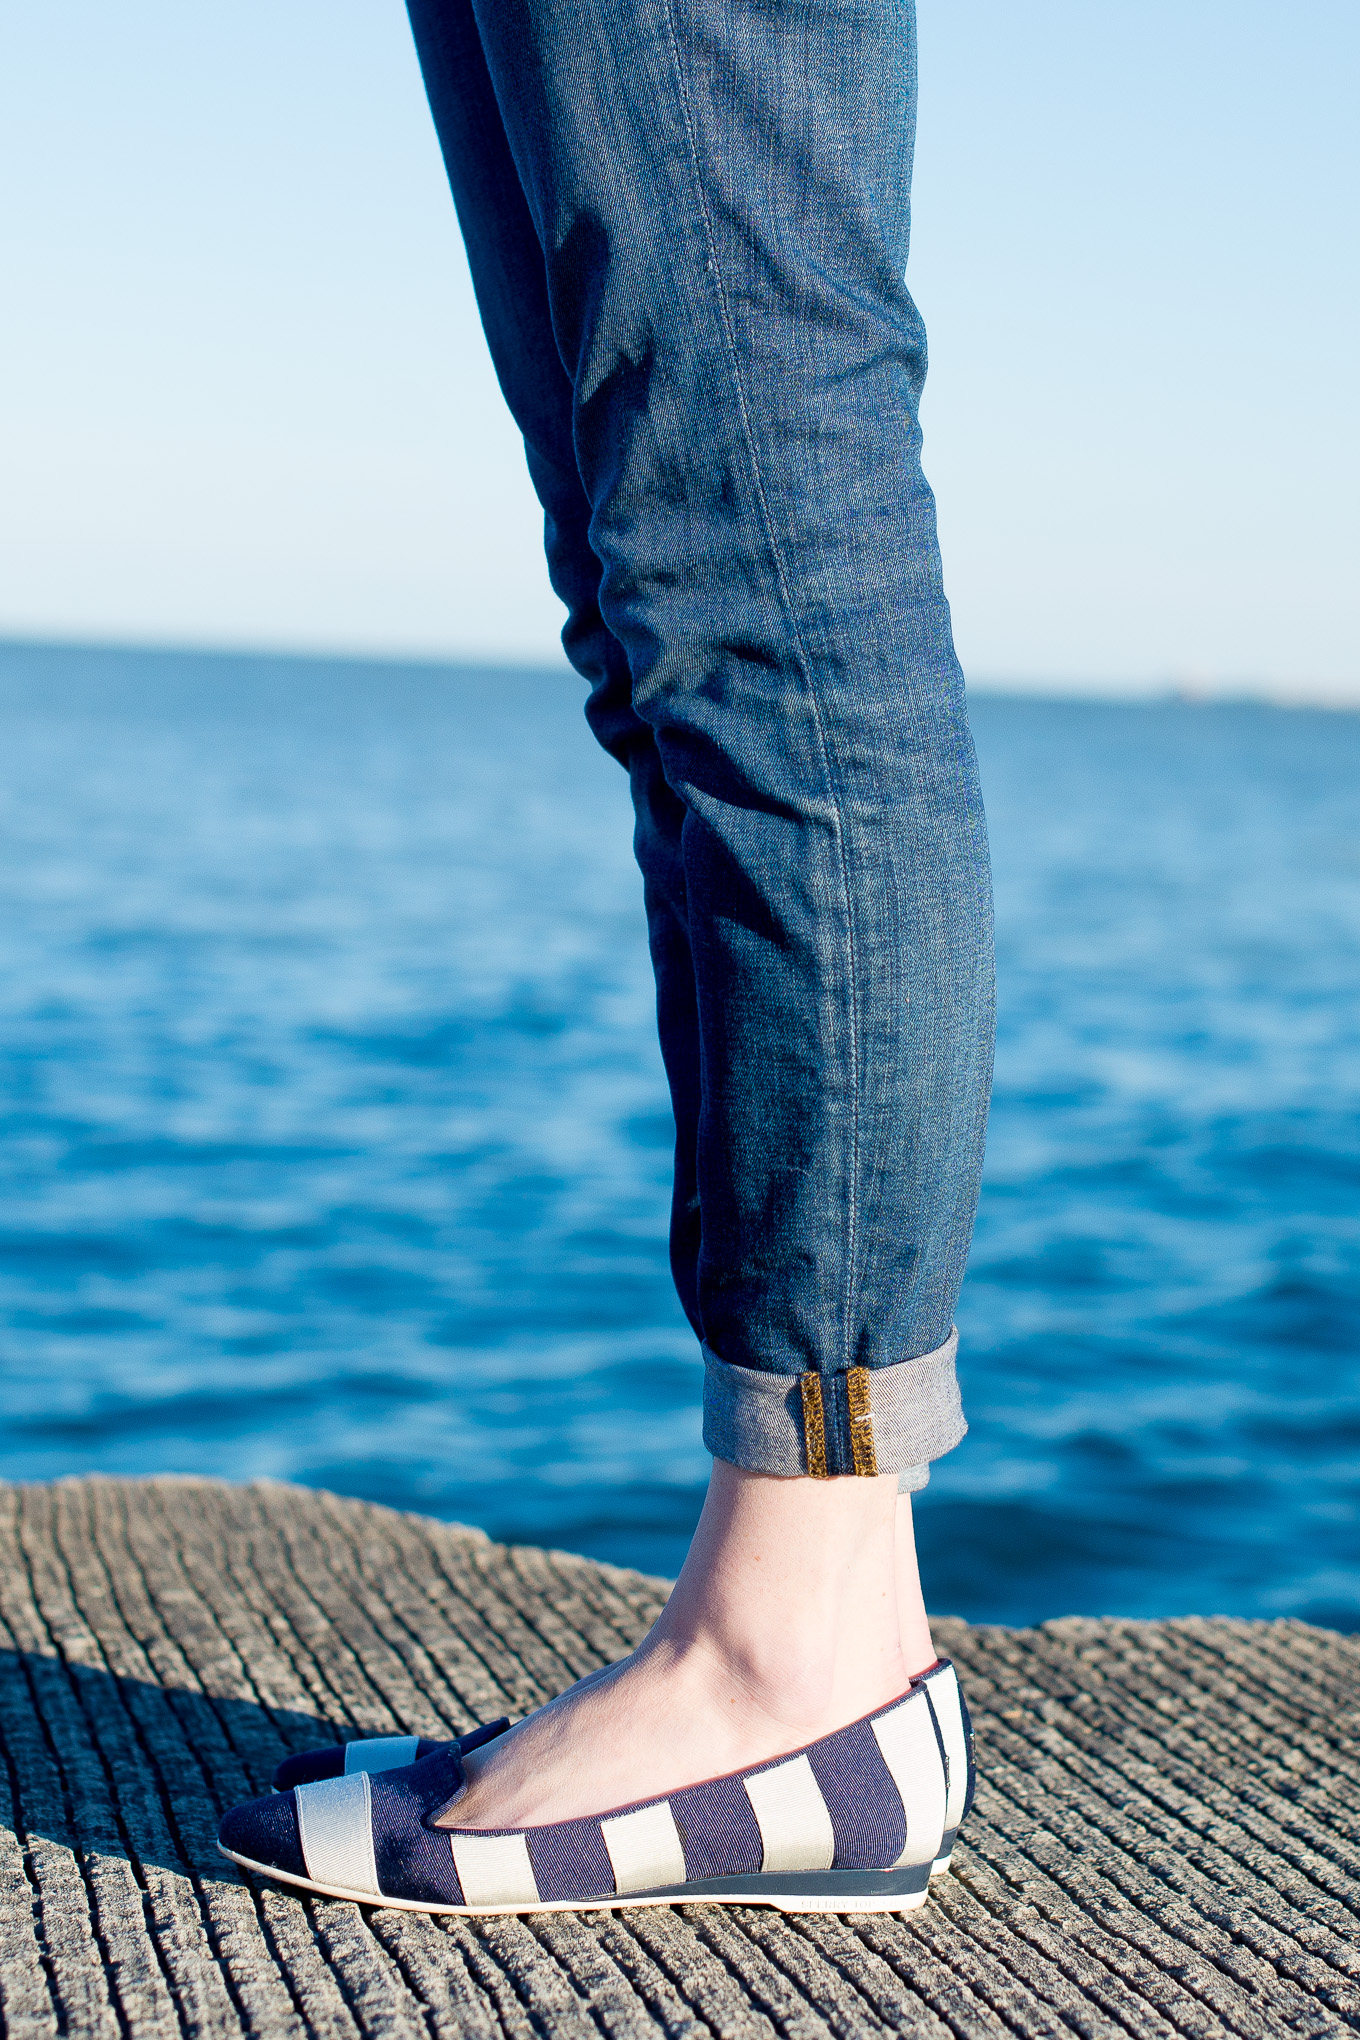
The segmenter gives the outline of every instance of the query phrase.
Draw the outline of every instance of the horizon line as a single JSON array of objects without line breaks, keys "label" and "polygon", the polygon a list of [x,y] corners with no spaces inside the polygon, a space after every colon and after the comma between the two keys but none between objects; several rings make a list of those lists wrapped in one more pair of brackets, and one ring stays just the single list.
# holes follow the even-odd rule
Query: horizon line
[{"label": "horizon line", "polygon": [[[482,671],[581,677],[562,653],[556,658],[494,651],[366,647],[291,643],[118,636],[87,636],[5,631],[0,627],[0,656],[15,653],[94,655],[351,666],[431,672]],[[1283,682],[1262,677],[1205,675],[1201,670],[1171,671],[1157,675],[1100,677],[1053,674],[977,674],[966,678],[967,691],[974,696],[1060,700],[1091,703],[1176,703],[1207,706],[1250,705],[1333,711],[1360,710],[1360,683]]]}]

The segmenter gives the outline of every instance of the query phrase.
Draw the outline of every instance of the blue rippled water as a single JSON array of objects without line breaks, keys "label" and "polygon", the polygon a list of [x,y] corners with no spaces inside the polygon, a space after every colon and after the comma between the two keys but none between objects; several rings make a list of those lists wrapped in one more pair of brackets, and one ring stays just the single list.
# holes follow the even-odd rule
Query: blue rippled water
[{"label": "blue rippled water", "polygon": [[[665,1241],[670,1136],[622,775],[590,744],[571,677],[335,663],[12,647],[0,649],[0,1113],[0,1476],[174,1470],[298,1479],[663,1571],[677,1566],[702,1493],[698,1361],[669,1285]],[[931,1603],[980,1619],[1026,1620],[1062,1612],[1298,1614],[1360,1628],[1360,716],[1237,706],[1059,704],[984,697],[975,707],[997,866],[1002,1019],[987,1185],[961,1320],[970,1438],[939,1467],[918,1511]]]}]

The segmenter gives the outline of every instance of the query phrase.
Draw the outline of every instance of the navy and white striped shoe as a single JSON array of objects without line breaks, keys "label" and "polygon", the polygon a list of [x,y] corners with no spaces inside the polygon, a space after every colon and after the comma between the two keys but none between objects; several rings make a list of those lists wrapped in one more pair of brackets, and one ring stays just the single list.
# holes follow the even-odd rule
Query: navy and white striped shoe
[{"label": "navy and white striped shoe", "polygon": [[[592,1818],[520,1830],[484,1831],[439,1828],[433,1819],[466,1782],[460,1749],[449,1743],[404,1768],[350,1771],[241,1805],[222,1822],[218,1849],[241,1866],[323,1895],[423,1912],[495,1914],[705,1901],[768,1904],[789,1912],[898,1912],[924,1904],[931,1870],[952,1845],[946,1751],[928,1686],[951,1668],[943,1665],[892,1705],[784,1757]],[[966,1743],[961,1780],[960,1819],[968,1800],[969,1766]]]},{"label": "navy and white striped shoe", "polygon": [[[275,1792],[285,1792],[300,1785],[364,1771],[374,1773],[407,1766],[442,1749],[456,1748],[464,1755],[494,1739],[511,1725],[507,1716],[473,1729],[451,1742],[405,1736],[366,1738],[296,1754],[281,1761],[272,1780]],[[947,1810],[941,1852],[932,1867],[931,1875],[947,1873],[958,1826],[971,1805],[974,1785],[973,1740],[970,1716],[953,1665],[944,1658],[912,1683],[927,1689],[945,1760],[947,1787]]]}]

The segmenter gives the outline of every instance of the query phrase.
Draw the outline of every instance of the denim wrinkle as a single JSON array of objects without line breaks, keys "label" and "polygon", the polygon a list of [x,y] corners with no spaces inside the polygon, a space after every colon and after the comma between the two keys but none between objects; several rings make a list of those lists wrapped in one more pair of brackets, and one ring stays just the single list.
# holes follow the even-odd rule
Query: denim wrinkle
[{"label": "denim wrinkle", "polygon": [[919,442],[925,335],[905,283],[915,111],[915,30],[910,0],[466,0],[409,0],[409,11],[494,363],[543,505],[550,577],[568,612],[562,643],[589,688],[585,714],[598,740],[629,772],[664,1061],[677,1125],[670,1257],[679,1297],[706,1356],[705,1438],[716,1454],[770,1472],[803,1472],[795,1376],[821,1375],[831,1462],[849,1450],[845,1374],[869,1368],[877,1465],[913,1487],[963,1433],[951,1331],[977,1200],[993,1046],[991,910],[985,823]]}]

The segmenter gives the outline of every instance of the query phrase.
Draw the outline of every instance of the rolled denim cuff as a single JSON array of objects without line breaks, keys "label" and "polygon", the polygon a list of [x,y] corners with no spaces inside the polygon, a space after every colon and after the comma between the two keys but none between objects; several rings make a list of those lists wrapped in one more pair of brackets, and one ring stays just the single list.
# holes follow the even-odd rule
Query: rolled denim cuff
[{"label": "rolled denim cuff", "polygon": [[705,1347],[703,1442],[713,1456],[749,1469],[782,1476],[897,1473],[901,1492],[912,1492],[926,1485],[929,1462],[953,1448],[966,1432],[956,1377],[957,1331],[942,1346],[922,1356],[870,1369],[793,1376],[767,1373],[725,1363]]}]

